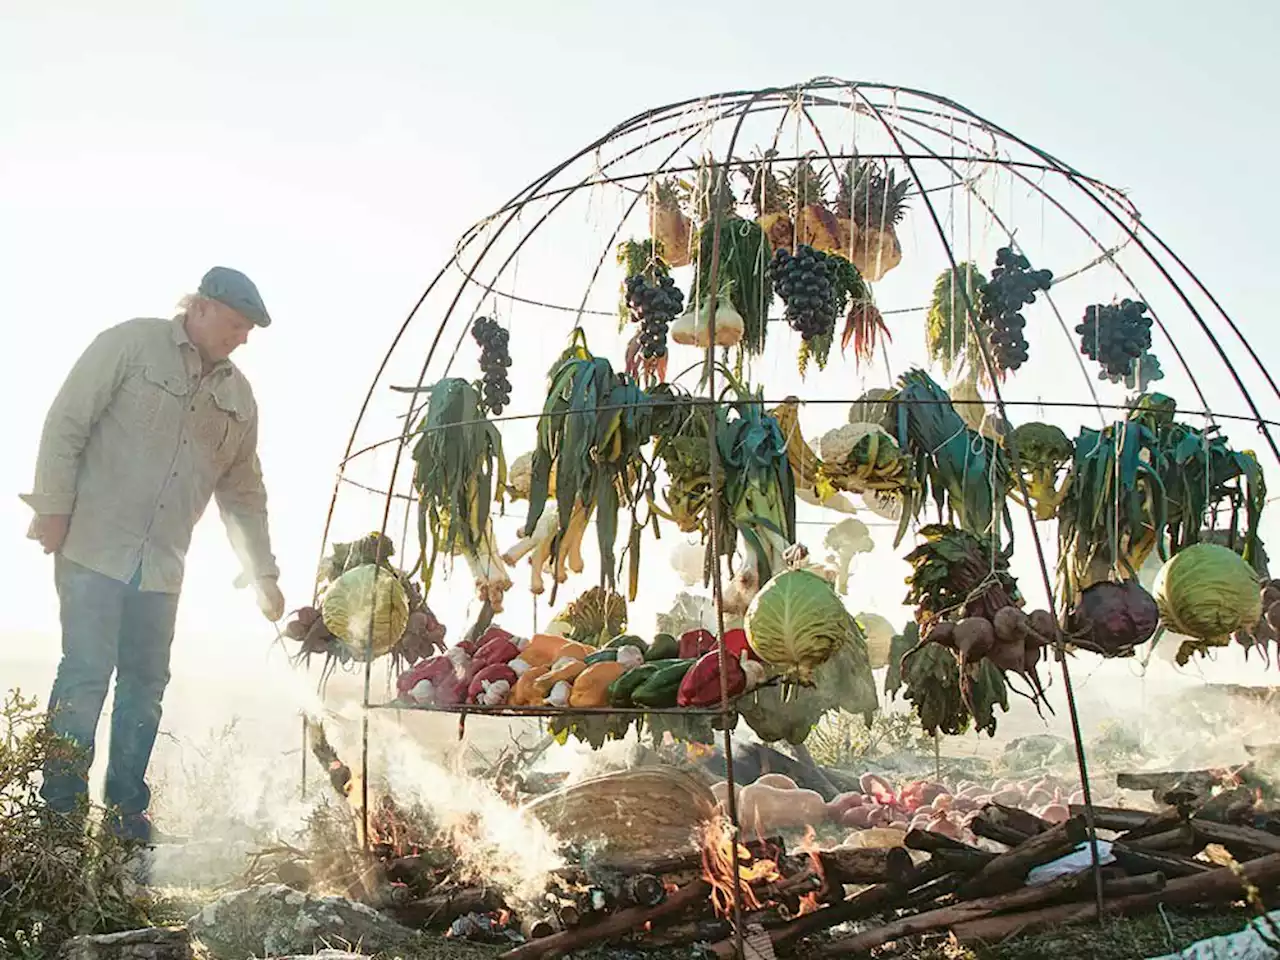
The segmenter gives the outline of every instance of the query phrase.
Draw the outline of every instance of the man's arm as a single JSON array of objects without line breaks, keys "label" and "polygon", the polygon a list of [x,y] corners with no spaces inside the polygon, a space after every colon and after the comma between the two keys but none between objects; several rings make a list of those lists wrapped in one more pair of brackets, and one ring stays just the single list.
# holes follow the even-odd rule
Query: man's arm
[{"label": "man's arm", "polygon": [[215,498],[230,541],[246,577],[253,582],[278,578],[279,572],[271,547],[268,525],[267,498],[257,451],[258,424],[256,410],[234,461],[215,487]]},{"label": "man's arm", "polygon": [[80,459],[93,429],[124,380],[128,364],[128,350],[124,327],[117,326],[100,333],[78,359],[59,391],[46,417],[40,443],[32,492],[20,496],[39,516],[68,516],[73,512]]}]

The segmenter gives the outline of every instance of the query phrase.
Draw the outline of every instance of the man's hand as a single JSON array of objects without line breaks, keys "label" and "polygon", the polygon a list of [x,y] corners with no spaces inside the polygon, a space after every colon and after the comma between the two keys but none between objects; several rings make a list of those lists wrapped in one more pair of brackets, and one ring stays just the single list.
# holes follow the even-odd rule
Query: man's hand
[{"label": "man's hand", "polygon": [[70,515],[48,515],[37,516],[32,520],[27,535],[28,539],[36,540],[40,543],[46,554],[57,553],[61,548],[67,535],[71,519]]},{"label": "man's hand", "polygon": [[283,618],[285,611],[285,600],[279,588],[277,580],[273,578],[265,578],[255,583],[255,590],[259,607],[264,616],[274,624]]}]

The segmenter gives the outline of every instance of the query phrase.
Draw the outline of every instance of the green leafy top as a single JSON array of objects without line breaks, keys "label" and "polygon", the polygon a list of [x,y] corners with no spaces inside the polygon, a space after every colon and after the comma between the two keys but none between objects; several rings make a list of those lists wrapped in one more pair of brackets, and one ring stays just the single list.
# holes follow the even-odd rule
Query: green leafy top
[{"label": "green leafy top", "polygon": [[885,429],[893,436],[902,450],[912,458],[914,483],[909,486],[896,542],[900,542],[912,519],[916,519],[931,494],[939,512],[950,511],[960,527],[979,537],[1000,542],[1002,525],[1007,518],[1006,498],[1014,482],[1003,446],[969,428],[951,404],[949,395],[923,371],[914,368],[900,378],[898,392],[890,403]]},{"label": "green leafy top", "polygon": [[[482,414],[480,393],[472,383],[462,378],[445,378],[429,389],[427,410],[416,431],[418,435],[412,454],[415,465],[414,484],[419,496],[419,537],[421,546],[424,584],[428,589],[438,554],[481,553],[488,530],[491,502],[501,502],[506,480],[506,466],[499,429]],[[428,560],[428,534],[432,543]]]},{"label": "green leafy top", "polygon": [[966,360],[977,369],[981,355],[977,331],[982,329],[982,309],[988,282],[977,265],[971,262],[962,262],[954,268],[943,271],[935,282],[933,298],[926,320],[926,332],[931,359],[940,364],[944,373],[949,376],[953,368]]},{"label": "green leafy top", "polygon": [[542,515],[549,495],[551,472],[555,469],[560,543],[564,539],[576,505],[595,512],[603,579],[611,588],[616,580],[614,550],[617,534],[617,515],[624,498],[629,506],[641,500],[637,487],[643,480],[641,449],[651,437],[654,406],[641,388],[627,376],[615,374],[608,360],[591,356],[579,331],[553,374],[538,429],[538,439],[532,459],[528,518],[522,534],[530,537]]}]

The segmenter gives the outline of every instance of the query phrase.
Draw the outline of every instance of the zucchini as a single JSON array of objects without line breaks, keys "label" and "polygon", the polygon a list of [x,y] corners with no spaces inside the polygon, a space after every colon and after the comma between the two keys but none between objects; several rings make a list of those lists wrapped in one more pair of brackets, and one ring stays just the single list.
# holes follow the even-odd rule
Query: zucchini
[{"label": "zucchini", "polygon": [[679,660],[659,668],[639,685],[631,691],[632,704],[659,709],[676,707],[679,688],[684,676],[693,666],[696,661],[691,660]]},{"label": "zucchini", "polygon": [[645,653],[645,659],[650,662],[678,658],[679,654],[679,647],[678,640],[670,634],[660,633],[655,636],[653,642]]},{"label": "zucchini", "polygon": [[634,668],[621,675],[610,684],[608,690],[608,697],[610,706],[619,707],[628,707],[632,705],[631,695],[634,690],[661,668],[652,664],[646,664]]},{"label": "zucchini", "polygon": [[623,634],[616,637],[611,640],[605,645],[604,649],[619,649],[623,646],[629,645],[637,647],[643,654],[647,653],[648,646],[640,636]]}]

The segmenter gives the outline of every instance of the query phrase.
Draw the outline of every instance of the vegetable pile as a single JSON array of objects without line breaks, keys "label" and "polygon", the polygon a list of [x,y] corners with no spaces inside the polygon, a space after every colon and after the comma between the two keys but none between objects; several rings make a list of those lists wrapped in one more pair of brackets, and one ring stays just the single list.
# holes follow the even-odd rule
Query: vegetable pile
[{"label": "vegetable pile", "polygon": [[[748,785],[735,784],[740,819],[766,833],[824,826],[843,827],[853,831],[844,842],[849,845],[901,846],[908,830],[927,830],[973,845],[980,843],[970,826],[986,805],[994,803],[1027,811],[1053,824],[1069,819],[1069,805],[1083,803],[1083,791],[1055,776],[1040,776],[1018,780],[1001,779],[987,785],[967,779],[951,784],[916,778],[896,785],[884,776],[868,772],[860,776],[858,789],[842,792],[827,802],[815,791],[801,788],[791,778],[779,773],[764,774]],[[727,805],[727,783],[723,781],[711,786],[719,805]]]}]

